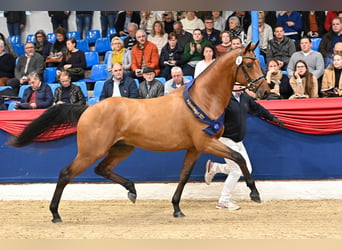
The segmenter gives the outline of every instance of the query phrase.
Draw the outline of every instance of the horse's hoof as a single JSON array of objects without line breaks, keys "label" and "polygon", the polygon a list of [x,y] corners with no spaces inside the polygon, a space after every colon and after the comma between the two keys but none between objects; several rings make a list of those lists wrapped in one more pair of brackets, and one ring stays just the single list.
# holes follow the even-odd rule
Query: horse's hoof
[{"label": "horse's hoof", "polygon": [[173,216],[176,218],[186,217],[185,216],[181,211],[177,211],[179,212],[174,212]]},{"label": "horse's hoof", "polygon": [[61,223],[62,222],[61,218],[55,218],[51,220],[53,221],[51,222],[56,223]]},{"label": "horse's hoof", "polygon": [[134,193],[128,192],[128,199],[133,203],[137,202],[136,201],[137,195]]},{"label": "horse's hoof", "polygon": [[251,200],[255,202],[260,203],[261,201],[259,193],[255,193],[251,192],[250,195]]}]

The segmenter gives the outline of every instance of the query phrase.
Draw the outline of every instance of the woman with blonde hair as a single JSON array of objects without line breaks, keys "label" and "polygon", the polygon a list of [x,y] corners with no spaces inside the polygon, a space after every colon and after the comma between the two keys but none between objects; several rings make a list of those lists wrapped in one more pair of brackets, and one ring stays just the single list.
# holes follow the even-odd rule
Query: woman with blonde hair
[{"label": "woman with blonde hair", "polygon": [[148,41],[152,42],[157,46],[158,50],[158,54],[160,55],[162,48],[167,44],[168,40],[168,35],[169,34],[165,33],[164,26],[163,22],[158,20],[154,22],[152,28],[150,35],[148,37]]},{"label": "woman with blonde hair", "polygon": [[109,58],[107,62],[107,72],[111,72],[113,63],[117,63],[123,65],[124,69],[124,75],[126,76],[130,76],[132,75],[131,68],[131,50],[127,49],[124,47],[124,43],[121,38],[116,36],[112,38],[111,42],[111,46],[112,50],[109,54],[108,57]]},{"label": "woman with blonde hair", "polygon": [[333,57],[333,63],[329,67],[325,69],[322,81],[322,90],[321,90],[323,97],[337,97],[342,96],[342,73],[341,75],[342,67],[342,53],[336,53]]},{"label": "woman with blonde hair", "polygon": [[290,84],[293,90],[294,94],[290,96],[289,100],[290,99],[294,99],[313,98],[317,98],[318,96],[318,83],[317,79],[313,74],[309,72],[308,67],[305,61],[303,60],[298,60],[295,64],[295,70],[293,75],[290,79]]}]

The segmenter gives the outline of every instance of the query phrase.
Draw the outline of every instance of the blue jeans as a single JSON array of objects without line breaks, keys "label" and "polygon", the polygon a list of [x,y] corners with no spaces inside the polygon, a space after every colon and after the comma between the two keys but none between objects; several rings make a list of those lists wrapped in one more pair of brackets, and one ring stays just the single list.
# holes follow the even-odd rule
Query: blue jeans
[{"label": "blue jeans", "polygon": [[[76,18],[77,31],[80,32],[80,37],[82,40],[85,36],[86,31],[91,30],[92,22],[92,14],[78,14],[77,13]],[[84,37],[83,35],[84,33]]]},{"label": "blue jeans", "polygon": [[324,57],[324,67],[326,68],[331,64],[333,63],[333,55],[329,55],[329,56]]},{"label": "blue jeans", "polygon": [[101,25],[101,35],[102,37],[106,37],[107,36],[107,32],[108,28],[114,28],[117,16],[117,12],[113,14],[105,16],[101,15],[100,17]]},{"label": "blue jeans", "polygon": [[20,35],[20,23],[7,23],[8,32],[10,36],[17,35],[21,36]]}]

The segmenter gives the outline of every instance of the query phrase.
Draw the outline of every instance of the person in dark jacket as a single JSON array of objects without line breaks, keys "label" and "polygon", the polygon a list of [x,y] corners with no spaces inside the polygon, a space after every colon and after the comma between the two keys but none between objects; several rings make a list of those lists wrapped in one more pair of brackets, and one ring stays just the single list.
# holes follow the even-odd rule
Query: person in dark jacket
[{"label": "person in dark jacket", "polygon": [[66,71],[61,71],[60,75],[59,76],[59,81],[61,86],[59,87],[55,90],[53,103],[56,104],[70,103],[71,104],[85,105],[86,101],[83,93],[81,89],[78,85],[72,84],[70,74]]},{"label": "person in dark jacket", "polygon": [[5,86],[7,81],[9,80],[9,79],[14,77],[15,59],[13,55],[9,53],[6,53],[5,49],[5,45],[4,41],[0,40],[0,86]]},{"label": "person in dark jacket", "polygon": [[124,70],[123,65],[122,65],[118,63],[114,63],[112,66],[112,76],[110,79],[106,80],[104,84],[103,89],[100,96],[100,100],[102,100],[106,98],[114,96],[118,96],[132,98],[138,98],[139,94],[138,89],[135,82],[133,78],[125,76],[124,75]]},{"label": "person in dark jacket", "polygon": [[67,31],[68,31],[68,19],[70,15],[71,12],[69,11],[48,11],[48,14],[51,19],[52,26],[53,28],[54,33],[58,27],[62,27],[63,28]]},{"label": "person in dark jacket", "polygon": [[52,91],[49,85],[41,81],[38,73],[36,72],[31,72],[28,76],[28,81],[30,85],[30,87],[26,88],[24,92],[23,96],[19,103],[15,103],[15,109],[42,109],[50,107],[52,105],[53,101]]},{"label": "person in dark jacket", "polygon": [[35,49],[36,53],[39,53],[43,58],[45,62],[46,58],[50,55],[50,52],[52,44],[49,42],[47,40],[45,32],[42,30],[38,30],[35,34],[35,38],[36,42],[35,45]]},{"label": "person in dark jacket", "polygon": [[[253,170],[246,150],[242,142],[246,134],[246,122],[248,113],[255,115],[283,126],[282,122],[247,94],[242,92],[241,89],[245,87],[241,85],[234,85],[232,96],[228,106],[225,110],[224,125],[224,134],[218,139],[230,148],[240,153],[244,158],[250,173]],[[234,162],[225,158],[226,164],[217,163],[210,160],[208,160],[206,164],[205,181],[209,186],[215,174],[220,173],[229,174],[225,181],[219,200],[216,207],[220,209],[237,210],[241,208],[232,199],[232,192],[238,181],[242,175],[242,173],[238,165]]]},{"label": "person in dark jacket", "polygon": [[132,23],[136,23],[139,26],[141,18],[140,17],[140,13],[136,11],[121,11],[123,12],[119,12],[117,16],[117,20],[115,26],[117,34],[112,34],[111,39],[113,35],[114,36],[125,36],[129,35],[128,32],[128,24],[134,22]]},{"label": "person in dark jacket", "polygon": [[160,81],[155,79],[155,71],[153,68],[149,67],[145,67],[143,70],[143,77],[145,80],[140,83],[139,88],[139,97],[143,99],[153,98],[157,97],[165,95],[164,94],[164,85]]},{"label": "person in dark jacket", "polygon": [[6,19],[7,24],[8,32],[10,36],[17,35],[21,36],[21,32],[24,28],[26,24],[26,15],[25,11],[4,11],[4,16],[5,16],[7,20]]}]

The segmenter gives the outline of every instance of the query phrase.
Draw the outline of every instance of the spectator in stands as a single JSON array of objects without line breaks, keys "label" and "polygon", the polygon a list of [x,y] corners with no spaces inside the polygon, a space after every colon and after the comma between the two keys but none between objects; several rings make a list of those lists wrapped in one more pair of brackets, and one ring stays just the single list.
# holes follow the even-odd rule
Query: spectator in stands
[{"label": "spectator in stands", "polygon": [[171,74],[172,78],[165,83],[164,95],[165,95],[173,91],[173,90],[189,83],[191,81],[188,79],[183,77],[183,73],[181,67],[175,66],[171,68]]},{"label": "spectator in stands", "polygon": [[115,22],[117,17],[118,11],[100,11],[101,32],[101,34],[102,37],[107,37],[108,28],[114,28],[115,26]]},{"label": "spectator in stands", "polygon": [[300,13],[296,11],[281,11],[278,16],[277,21],[277,23],[282,25],[284,28],[284,35],[291,39],[297,40],[298,42],[301,36],[301,32],[303,31],[302,22],[302,18]]},{"label": "spectator in stands", "polygon": [[268,62],[267,67],[266,80],[271,90],[271,95],[267,98],[271,100],[274,99],[288,99],[293,93],[292,87],[290,85],[288,76],[281,71],[279,63],[277,59],[270,59]]},{"label": "spectator in stands", "polygon": [[138,89],[135,82],[133,78],[124,75],[124,66],[117,62],[112,64],[112,68],[111,71],[112,75],[110,79],[106,80],[104,84],[103,89],[100,96],[100,100],[102,100],[109,97],[115,96],[119,96],[131,98],[138,98],[139,94]]},{"label": "spectator in stands", "polygon": [[4,41],[0,40],[0,86],[5,86],[7,81],[12,78],[14,77],[15,59],[12,54],[6,52],[5,49],[5,45]]},{"label": "spectator in stands", "polygon": [[[115,26],[117,34],[113,35],[116,36],[125,36],[129,35],[129,36],[133,37],[136,35],[130,34],[129,33],[129,28],[131,23],[135,23],[138,27],[140,24],[141,19],[140,17],[140,13],[136,11],[122,11],[118,13],[117,20]],[[136,31],[138,28],[137,26]]]},{"label": "spectator in stands", "polygon": [[203,30],[205,28],[204,24],[202,20],[196,16],[194,11],[187,11],[186,14],[185,18],[184,18],[180,20],[183,26],[183,29],[188,32],[192,34],[193,34],[194,30],[197,29]]},{"label": "spectator in stands", "polygon": [[81,89],[78,85],[73,84],[71,81],[71,77],[68,71],[61,71],[61,72],[58,79],[61,86],[57,88],[56,89],[54,94],[53,103],[55,104],[72,103],[70,104],[86,105],[86,100],[83,93]]},{"label": "spectator in stands", "polygon": [[187,43],[193,40],[193,36],[192,34],[188,32],[183,29],[183,25],[180,21],[176,21],[173,26],[175,32],[177,36],[178,44],[183,51]]},{"label": "spectator in stands", "polygon": [[43,79],[44,65],[44,61],[43,57],[39,54],[35,52],[35,48],[33,43],[29,42],[25,44],[25,54],[19,57],[18,61],[15,67],[15,71],[14,78],[12,78],[7,81],[7,85],[12,87],[15,93],[18,93],[21,85],[28,84],[28,76],[31,72],[35,72],[39,76],[42,81]]},{"label": "spectator in stands", "polygon": [[303,11],[302,14],[303,34],[311,38],[315,38],[319,37],[322,38],[325,33],[324,27],[325,17],[325,11]]},{"label": "spectator in stands", "polygon": [[118,37],[113,37],[111,41],[111,46],[112,50],[110,51],[107,63],[107,68],[108,72],[112,71],[112,66],[114,63],[118,63],[123,66],[123,71],[124,75],[128,76],[132,76],[134,77],[131,70],[131,50],[124,48],[124,44],[122,40]]},{"label": "spectator in stands", "polygon": [[50,55],[46,58],[47,67],[56,67],[62,61],[63,55],[64,54],[66,53],[66,42],[67,40],[66,35],[66,31],[64,28],[60,27],[58,27],[55,32],[56,34],[56,41],[52,45],[50,51]]},{"label": "spectator in stands", "polygon": [[337,16],[338,11],[327,11],[325,20],[324,24],[324,28],[326,32],[330,31],[331,29],[332,20]]},{"label": "spectator in stands", "polygon": [[212,16],[214,23],[214,29],[219,30],[221,32],[225,30],[225,26],[226,20],[222,17],[221,12],[222,11],[212,11],[211,14],[212,12]]},{"label": "spectator in stands", "polygon": [[342,73],[341,75],[342,69],[342,50],[341,53],[335,53],[333,57],[333,64],[331,65],[326,69],[325,69],[322,81],[322,96],[327,97],[337,97],[342,96]]},{"label": "spectator in stands", "polygon": [[139,79],[139,82],[143,80],[142,78],[143,74],[143,70],[145,67],[149,67],[154,69],[154,73],[158,76],[160,72],[159,65],[159,58],[158,49],[156,45],[151,42],[147,41],[146,32],[140,29],[136,32],[136,36],[137,44],[132,47],[132,61],[131,68],[134,73],[135,73],[135,77]]},{"label": "spectator in stands", "polygon": [[4,16],[6,19],[8,32],[9,36],[12,36],[17,35],[21,36],[21,32],[24,28],[26,24],[26,15],[25,11],[4,11]]},{"label": "spectator in stands", "polygon": [[19,103],[14,104],[15,109],[42,109],[47,108],[51,106],[53,102],[53,98],[52,91],[49,85],[41,81],[39,73],[33,71],[27,76],[30,87],[26,88],[23,94],[23,96]]},{"label": "spectator in stands", "polygon": [[[260,54],[265,58],[266,56],[268,41],[273,39],[273,31],[270,25],[266,24],[265,21],[264,12],[262,11],[258,13],[258,24],[259,38],[259,42]],[[247,44],[252,41],[252,28],[251,24],[248,28],[246,43]]]},{"label": "spectator in stands", "polygon": [[183,57],[184,61],[186,62],[183,67],[183,71],[184,75],[189,75],[194,76],[194,73],[196,65],[201,59],[202,61],[202,51],[205,45],[211,45],[211,43],[203,38],[203,37],[202,33],[200,29],[195,29],[193,32],[193,41],[187,43],[184,50]]},{"label": "spectator in stands", "polygon": [[158,54],[160,55],[162,48],[167,44],[168,38],[168,34],[164,32],[166,31],[164,29],[163,23],[162,21],[156,20],[153,24],[151,32],[147,40],[153,43],[157,46],[158,50]]},{"label": "spectator in stands", "polygon": [[14,52],[13,48],[11,44],[12,43],[9,43],[6,37],[1,33],[0,34],[0,40],[4,42],[5,50],[5,52],[13,55],[13,57],[17,57],[18,56],[16,52]]},{"label": "spectator in stands", "polygon": [[331,30],[326,33],[323,37],[320,43],[318,51],[323,55],[324,59],[324,68],[326,68],[332,63],[333,49],[336,43],[338,42],[342,42],[342,19],[338,17],[336,17],[332,19],[332,21]]},{"label": "spectator in stands", "polygon": [[231,40],[231,46],[230,50],[237,49],[237,48],[241,48],[243,47],[242,42],[240,37],[232,37]]},{"label": "spectator in stands", "polygon": [[291,99],[316,98],[318,97],[318,83],[317,79],[314,74],[311,73],[305,61],[303,60],[298,60],[295,64],[295,70],[292,75],[291,73],[290,84],[294,93],[288,98]]},{"label": "spectator in stands", "polygon": [[35,34],[35,41],[36,39],[35,48],[35,52],[41,54],[44,60],[45,61],[48,56],[49,56],[52,44],[49,42],[47,40],[45,32],[42,30],[38,30]]},{"label": "spectator in stands", "polygon": [[160,67],[161,71],[160,73],[160,77],[164,77],[168,81],[171,77],[171,69],[176,65],[181,67],[184,63],[183,56],[183,51],[179,45],[178,42],[176,34],[172,31],[168,36],[168,42],[163,48],[160,55]]},{"label": "spectator in stands", "polygon": [[140,22],[139,29],[145,30],[144,31],[148,34],[150,34],[152,30],[154,22],[158,20],[161,21],[162,21],[162,18],[156,13],[152,11],[141,11],[141,15],[140,16],[141,20]]},{"label": "spectator in stands", "polygon": [[229,25],[228,32],[230,33],[231,37],[240,37],[241,40],[243,45],[245,44],[246,38],[246,34],[243,30],[243,29],[240,25],[240,21],[238,17],[234,16],[231,16],[228,21]]},{"label": "spectator in stands", "polygon": [[82,39],[86,37],[86,32],[89,30],[91,30],[92,24],[93,15],[93,11],[76,11],[76,22],[77,30],[80,34],[80,38]]},{"label": "spectator in stands", "polygon": [[201,54],[203,59],[199,61],[196,65],[194,73],[194,78],[195,78],[206,69],[209,65],[215,61],[216,55],[214,47],[211,45],[205,45],[202,50],[202,52]]},{"label": "spectator in stands", "polygon": [[267,52],[266,53],[266,62],[272,58],[274,58],[278,60],[279,64],[281,70],[286,70],[291,56],[296,50],[294,42],[289,38],[284,35],[284,29],[282,25],[279,24],[275,26],[274,31],[274,38],[268,42]]},{"label": "spectator in stands", "polygon": [[216,56],[218,57],[222,55],[226,52],[230,50],[231,46],[231,40],[230,33],[227,31],[222,31],[220,37],[221,35],[221,44],[220,44],[215,47],[216,51]]},{"label": "spectator in stands", "polygon": [[70,74],[72,82],[75,82],[79,80],[84,78],[84,71],[86,68],[86,62],[85,55],[83,51],[76,48],[77,44],[76,39],[74,38],[69,38],[66,43],[67,49],[66,53],[63,57],[62,61],[61,62],[58,66],[57,75],[59,75],[61,70],[66,70]]},{"label": "spectator in stands", "polygon": [[155,74],[156,76],[154,69],[150,67],[145,67],[143,71],[143,75],[144,81],[141,82],[139,86],[139,97],[144,99],[151,98],[159,97],[164,95],[164,87],[163,83],[155,79]]},{"label": "spectator in stands", "polygon": [[213,46],[214,47],[219,44],[221,43],[220,35],[220,31],[214,28],[214,21],[213,17],[209,16],[205,18],[204,23],[205,27],[202,31],[203,38],[209,41],[210,41]]},{"label": "spectator in stands", "polygon": [[324,61],[322,56],[321,53],[312,50],[312,44],[311,39],[307,37],[304,37],[300,39],[300,43],[301,51],[298,51],[292,54],[287,69],[288,75],[291,76],[293,75],[296,69],[295,65],[296,65],[298,60],[302,60],[306,62],[306,65],[309,70],[317,79],[321,78],[324,72]]},{"label": "spectator in stands", "polygon": [[241,29],[242,29],[244,34],[247,34],[248,27],[251,25],[251,16],[249,11],[236,11],[232,13],[226,20],[225,30],[230,30],[229,25],[229,19],[233,16],[237,17],[239,20],[239,25]]},{"label": "spectator in stands", "polygon": [[174,31],[174,30],[173,26],[175,22],[172,11],[167,11],[163,12],[162,16],[164,28],[166,33],[169,34],[169,33]]},{"label": "spectator in stands", "polygon": [[51,19],[52,26],[52,30],[55,32],[58,27],[62,27],[63,28],[67,31],[68,31],[68,19],[70,15],[71,12],[69,11],[48,11],[48,14]]},{"label": "spectator in stands", "polygon": [[132,48],[137,42],[135,36],[136,38],[136,32],[138,29],[138,25],[135,23],[133,22],[128,24],[128,35],[124,40],[124,47],[130,50],[132,49]]},{"label": "spectator in stands", "polygon": [[272,30],[274,30],[274,28],[277,23],[277,16],[276,11],[263,11],[264,13],[265,19],[265,23],[266,23],[271,26]]}]

